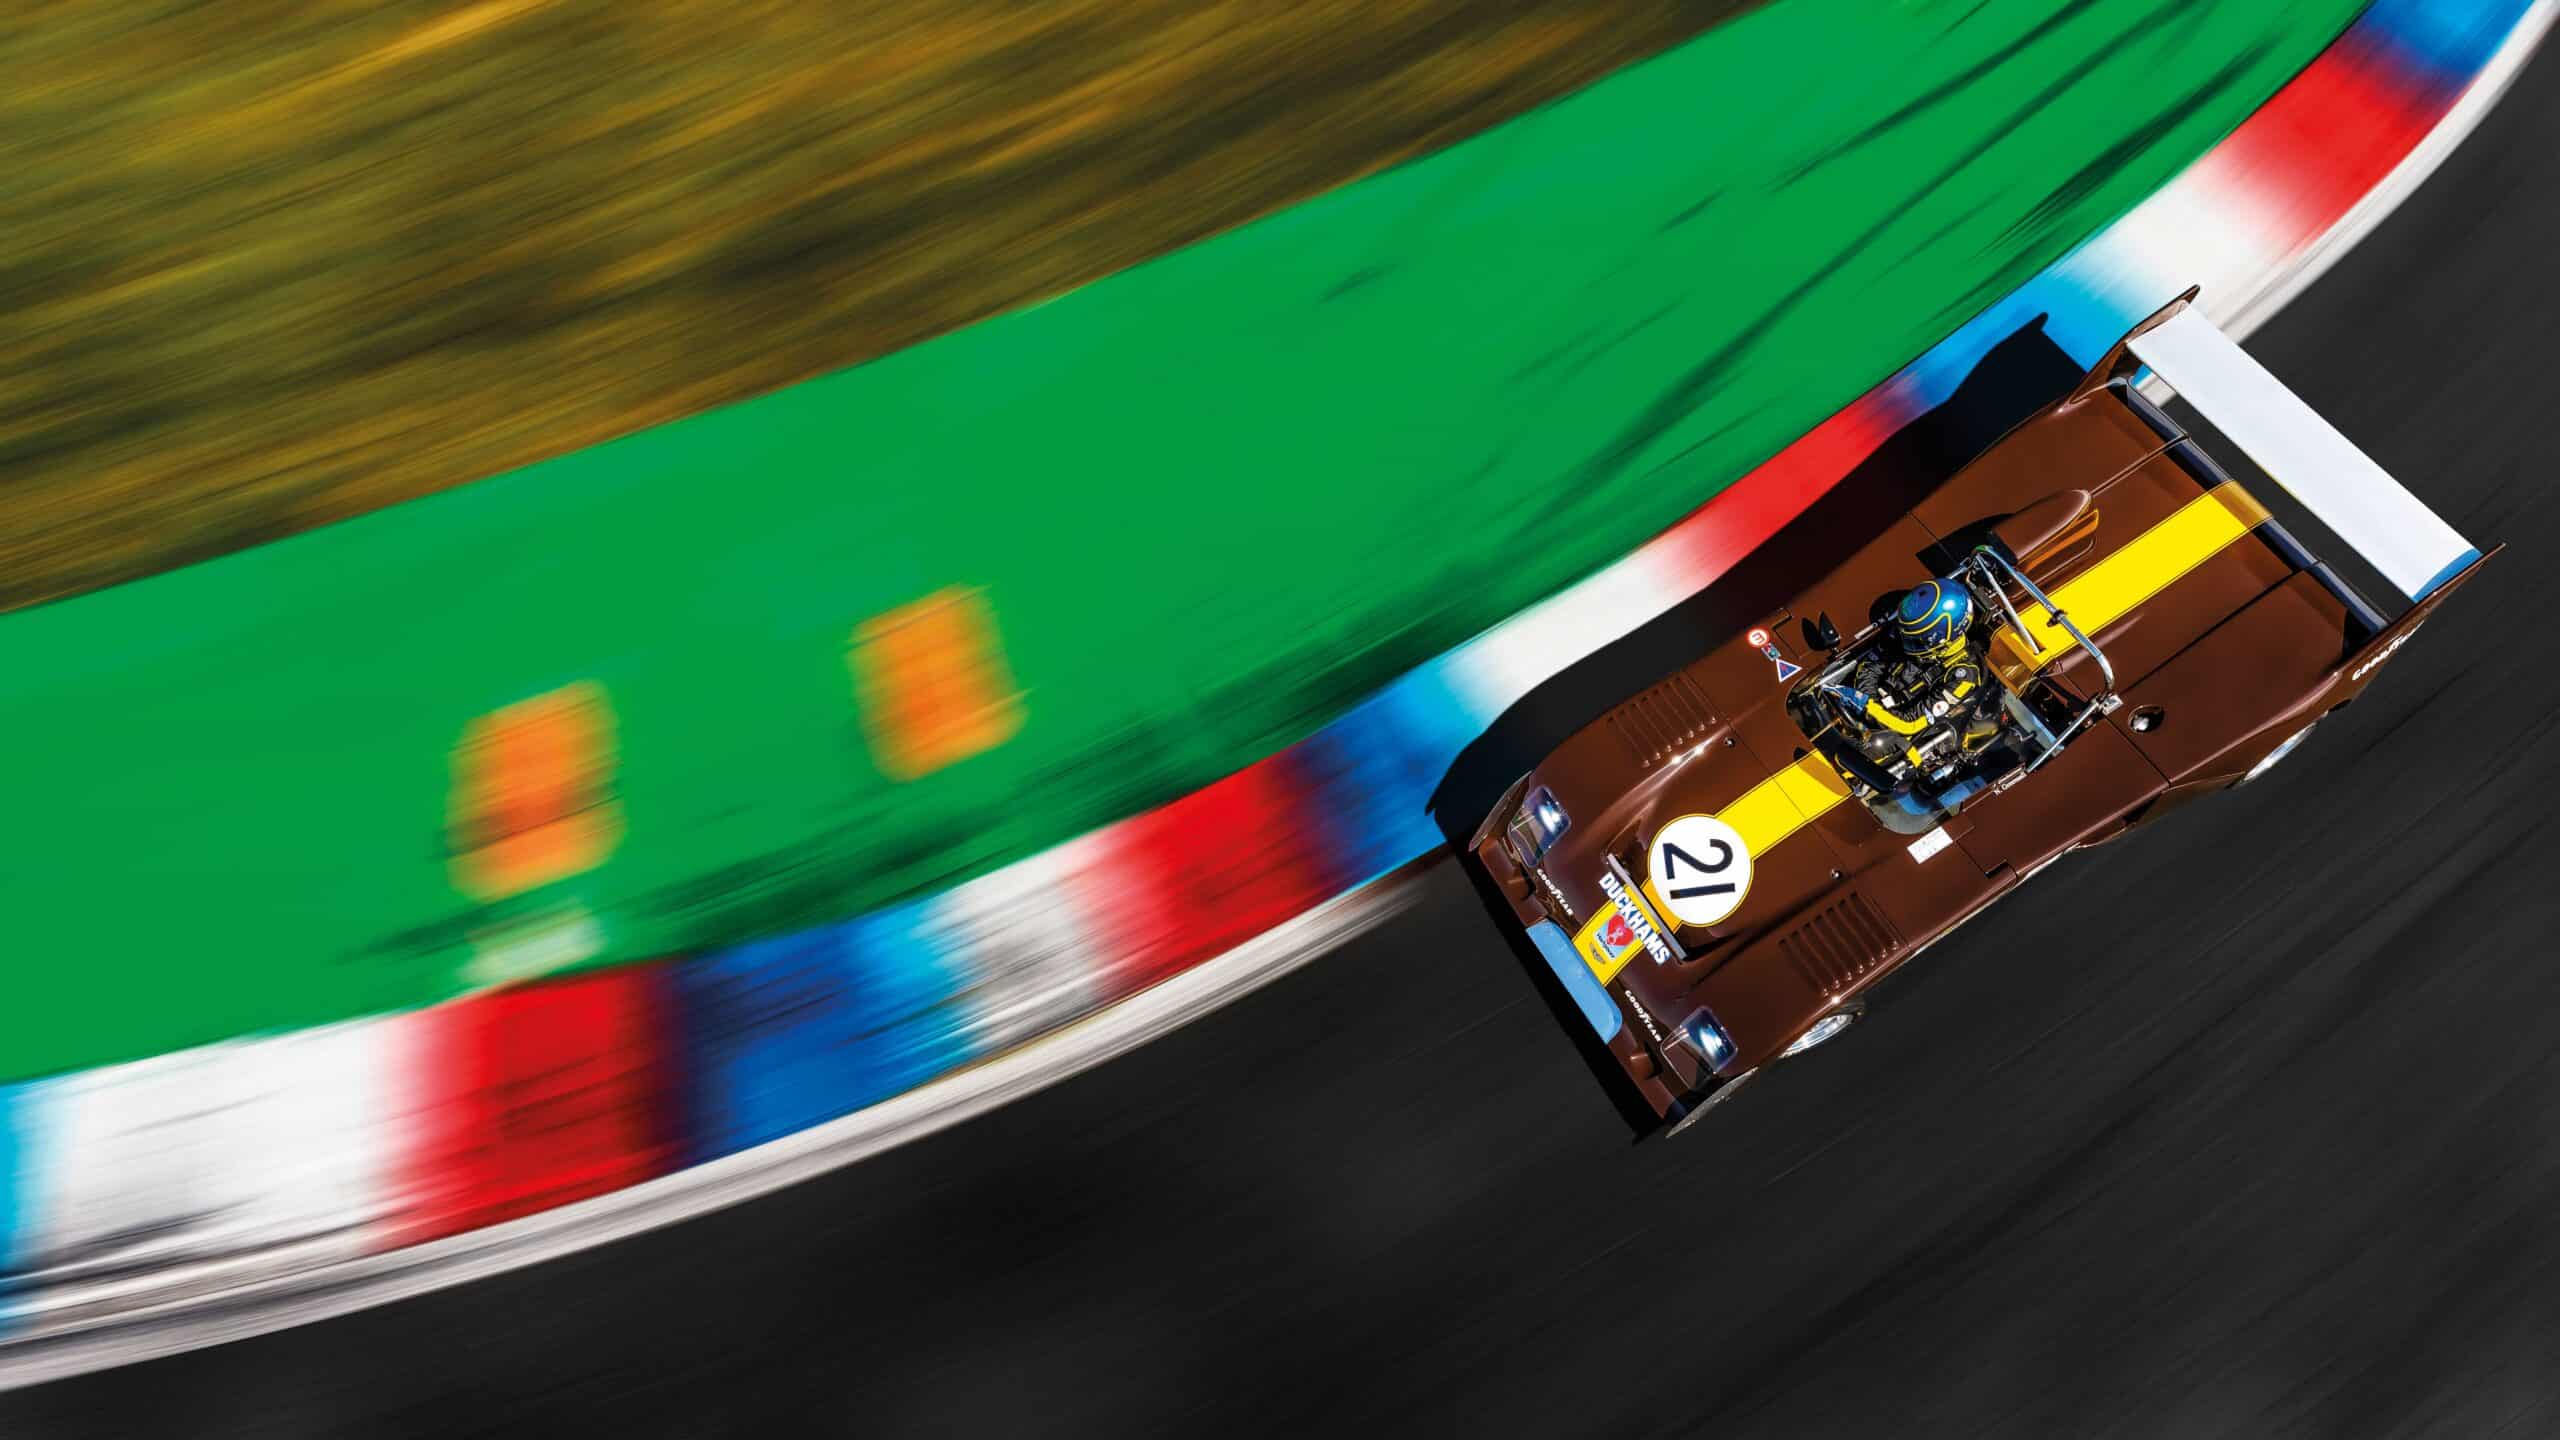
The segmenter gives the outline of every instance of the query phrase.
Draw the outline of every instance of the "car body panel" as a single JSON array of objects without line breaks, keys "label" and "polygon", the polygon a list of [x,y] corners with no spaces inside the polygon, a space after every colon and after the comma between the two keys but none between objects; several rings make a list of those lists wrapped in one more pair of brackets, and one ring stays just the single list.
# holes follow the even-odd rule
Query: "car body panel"
[{"label": "car body panel", "polygon": [[[2378,631],[2378,614],[2278,527],[2266,508],[2130,386],[2137,366],[2121,343],[2087,377],[1843,555],[1799,557],[1780,579],[1792,598],[1565,738],[1487,817],[1470,848],[1525,925],[1554,924],[1538,949],[1558,966],[1560,947],[1585,963],[1589,985],[1558,972],[1655,1114],[1674,1122],[1734,1077],[1756,1072],[1809,1027],[2069,849],[2108,841],[2194,795],[2233,784],[2276,745],[2349,697],[2480,559]],[[2028,586],[1980,640],[1982,658],[2010,689],[2091,698],[2093,719],[2038,763],[1989,779],[1947,813],[1854,786],[1810,738],[1786,699],[1839,652],[1817,649],[1811,621],[1830,617],[1853,647],[1900,592],[1940,574],[1996,535],[2017,537]],[[1729,914],[1701,925],[1680,918],[1682,891],[1651,868],[1673,823],[1685,834],[1733,836],[1749,859],[1717,874],[1745,881]],[[1511,847],[1509,814],[1532,785],[1549,791],[1571,821],[1530,864]],[[1711,1062],[1681,1027],[1702,1012],[1731,1046]],[[2048,599],[2105,655],[2102,662],[2047,614]],[[1594,983],[1628,1022],[1610,1029],[1594,1000]],[[2180,312],[2184,296],[2133,334]]]}]

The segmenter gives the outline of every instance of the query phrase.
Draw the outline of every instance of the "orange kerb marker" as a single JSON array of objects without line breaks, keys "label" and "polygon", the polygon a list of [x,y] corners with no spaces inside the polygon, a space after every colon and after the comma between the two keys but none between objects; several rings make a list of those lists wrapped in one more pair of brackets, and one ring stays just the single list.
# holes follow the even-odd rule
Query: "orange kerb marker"
[{"label": "orange kerb marker", "polygon": [[622,817],[612,786],[618,762],[612,711],[602,686],[582,680],[471,720],[452,752],[453,785],[448,815],[451,874],[458,889],[482,901],[498,900],[590,870],[610,856],[622,836]]},{"label": "orange kerb marker", "polygon": [[950,587],[860,623],[853,631],[849,656],[857,703],[878,765],[895,780],[911,780],[1002,744],[1021,728],[1021,702],[1004,661],[991,607],[977,588]]}]

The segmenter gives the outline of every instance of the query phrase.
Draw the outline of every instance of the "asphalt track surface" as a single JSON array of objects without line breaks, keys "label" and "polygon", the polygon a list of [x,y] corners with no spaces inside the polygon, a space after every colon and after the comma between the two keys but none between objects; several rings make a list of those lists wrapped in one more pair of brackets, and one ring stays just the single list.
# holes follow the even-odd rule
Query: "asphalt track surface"
[{"label": "asphalt track surface", "polygon": [[2560,937],[2560,396],[2543,360],[2560,328],[2560,52],[2546,51],[2472,140],[2390,221],[2251,345],[2471,537],[2512,547],[2405,649],[2378,684],[2261,785],[2055,867],[1887,985],[1868,1024],[1765,1080],[1675,1143],[1635,1145],[1469,880],[1445,859],[1421,873],[1415,910],[1256,996],[1019,1106],[789,1191],[602,1250],[326,1324],[0,1396],[0,1435],[787,1434],[1474,1433],[1562,1435],[2546,1435],[2560,1433]]}]

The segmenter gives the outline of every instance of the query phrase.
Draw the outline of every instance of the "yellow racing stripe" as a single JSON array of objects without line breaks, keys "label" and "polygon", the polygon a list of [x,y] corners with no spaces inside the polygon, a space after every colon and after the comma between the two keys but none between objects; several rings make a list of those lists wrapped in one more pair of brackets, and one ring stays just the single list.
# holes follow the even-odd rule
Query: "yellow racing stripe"
[{"label": "yellow racing stripe", "polygon": [[[2235,482],[2227,482],[2193,500],[2121,548],[2052,592],[2052,600],[2086,634],[2115,622],[2270,517],[2266,509]],[[2047,609],[2032,604],[2019,611],[2026,630],[2005,626],[1996,635],[2010,661],[2031,671],[2043,668],[2074,645],[2068,633],[2052,623]]]},{"label": "yellow racing stripe", "polygon": [[[2085,631],[2092,632],[2117,620],[2268,518],[2268,512],[2234,481],[2197,498],[2053,593],[2053,599]],[[1850,796],[1847,784],[1824,756],[1806,755],[1767,778],[1715,814],[1739,834],[1749,854],[1756,859]],[[2020,611],[2033,643],[2008,626],[1997,635],[2015,659],[2033,670],[2047,664],[2071,645],[2070,636],[2052,623],[2042,605]],[[1640,888],[1656,914],[1670,914],[1648,878]]]},{"label": "yellow racing stripe", "polygon": [[[2234,481],[2199,497],[2054,592],[2053,599],[2084,631],[2093,632],[2126,614],[2268,518],[2268,512]],[[1804,756],[1770,776],[1715,814],[1740,835],[1750,856],[1759,857],[1848,797],[1848,786],[1827,759],[1818,753]],[[2069,635],[2051,623],[2044,606],[2028,606],[2020,612],[2033,642],[2006,626],[1997,635],[2015,661],[2039,669],[2072,645]],[[1670,914],[1648,879],[1640,888],[1657,914]]]},{"label": "yellow racing stripe", "polygon": [[[1820,754],[1811,754],[1776,772],[1714,815],[1737,832],[1751,858],[1759,858],[1805,825],[1849,797],[1848,787],[1828,760]],[[1674,920],[1672,928],[1679,928],[1675,915],[1648,875],[1640,884],[1642,896],[1655,915]]]},{"label": "yellow racing stripe", "polygon": [[1801,827],[1849,796],[1847,786],[1825,757],[1813,753],[1774,774],[1716,814],[1718,818],[1737,830],[1752,857],[1765,853]]}]

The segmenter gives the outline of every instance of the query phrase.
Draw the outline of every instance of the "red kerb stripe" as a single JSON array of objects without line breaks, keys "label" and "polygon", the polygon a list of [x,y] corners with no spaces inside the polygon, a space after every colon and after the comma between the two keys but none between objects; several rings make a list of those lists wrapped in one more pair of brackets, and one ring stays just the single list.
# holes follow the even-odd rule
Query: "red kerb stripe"
[{"label": "red kerb stripe", "polygon": [[2360,201],[2419,144],[2450,106],[2450,96],[2429,97],[2403,78],[2402,71],[2374,41],[2351,34],[2322,55],[2197,164],[2198,177],[2225,193],[2249,196],[2248,207],[2274,240],[2289,248],[2310,244]]},{"label": "red kerb stripe", "polygon": [[413,1113],[403,1118],[410,1135],[396,1244],[416,1243],[519,1217],[651,1179],[671,1168],[676,1093],[668,1057],[677,1051],[668,1027],[672,1009],[665,964],[655,962],[493,992],[423,1011],[413,1018],[421,1038],[408,1079]]},{"label": "red kerb stripe", "polygon": [[1851,403],[1731,485],[1646,547],[1645,554],[1686,589],[1702,588],[1719,577],[1824,495],[1911,417],[1899,389],[1890,381]]},{"label": "red kerb stripe", "polygon": [[1105,985],[1115,995],[1124,994],[1220,954],[1326,899],[1335,888],[1324,853],[1324,831],[1299,809],[1301,796],[1318,792],[1297,774],[1298,759],[1285,751],[1157,810],[1125,821],[1102,836],[1110,857],[1084,880],[1083,906],[1114,960]]}]

